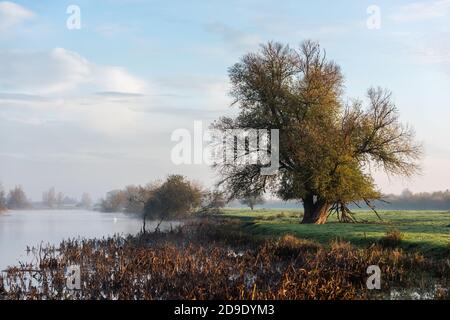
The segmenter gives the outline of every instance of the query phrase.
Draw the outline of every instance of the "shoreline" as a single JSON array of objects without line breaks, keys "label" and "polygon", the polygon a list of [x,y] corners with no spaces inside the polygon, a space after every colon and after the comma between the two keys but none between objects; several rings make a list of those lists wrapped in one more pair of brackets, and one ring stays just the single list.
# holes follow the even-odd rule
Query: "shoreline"
[{"label": "shoreline", "polygon": [[[406,252],[397,248],[384,248],[378,245],[360,249],[345,241],[334,241],[327,247],[315,242],[287,235],[269,240],[232,230],[236,221],[224,218],[201,218],[165,233],[148,233],[125,237],[112,237],[101,239],[64,240],[59,246],[40,249],[41,258],[36,264],[25,266],[30,269],[42,271],[48,275],[44,278],[41,272],[30,272],[40,285],[33,290],[20,286],[21,298],[37,299],[226,299],[388,299],[396,291],[394,298],[408,294],[398,289],[411,289],[413,293],[423,292],[424,299],[433,293],[433,298],[450,299],[446,284],[449,278],[449,261],[432,259],[413,252]],[[383,286],[379,292],[365,289],[367,275],[366,270],[368,265],[379,265],[383,275]],[[83,286],[79,291],[71,292],[66,287],[65,268],[75,264],[80,266]],[[24,278],[18,267],[10,268],[2,280],[11,281],[15,277]],[[3,295],[3,299],[17,296],[18,290]]]}]

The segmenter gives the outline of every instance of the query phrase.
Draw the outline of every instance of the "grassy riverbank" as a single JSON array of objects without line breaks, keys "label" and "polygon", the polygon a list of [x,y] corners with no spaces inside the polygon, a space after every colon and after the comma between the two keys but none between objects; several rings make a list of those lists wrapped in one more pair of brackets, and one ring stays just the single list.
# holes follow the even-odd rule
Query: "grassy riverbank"
[{"label": "grassy riverbank", "polygon": [[381,211],[380,215],[383,220],[379,220],[373,212],[360,211],[355,214],[360,223],[340,223],[332,216],[326,225],[303,225],[298,222],[302,211],[288,210],[262,210],[226,209],[223,216],[241,221],[244,232],[259,236],[278,236],[286,234],[290,234],[303,239],[309,239],[324,244],[336,239],[347,241],[356,246],[364,247],[380,240],[390,231],[396,230],[401,233],[402,238],[397,245],[404,250],[419,251],[425,254],[439,256],[446,255],[450,256],[450,212],[430,211]]}]

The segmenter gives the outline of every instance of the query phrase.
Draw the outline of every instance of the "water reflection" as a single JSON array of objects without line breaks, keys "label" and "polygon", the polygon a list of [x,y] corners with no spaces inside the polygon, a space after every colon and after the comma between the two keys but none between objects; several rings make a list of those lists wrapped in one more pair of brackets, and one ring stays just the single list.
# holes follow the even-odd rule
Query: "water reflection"
[{"label": "water reflection", "polygon": [[[47,244],[47,243],[57,245],[62,239],[82,237],[87,238],[92,238],[108,236],[116,234],[134,234],[140,231],[142,224],[141,220],[137,217],[132,215],[119,213],[104,213],[92,211],[80,210],[25,210],[21,211],[11,211],[0,214],[0,270],[4,270],[9,265],[14,265],[21,261],[29,261],[26,252],[27,247],[38,246],[42,243]],[[152,224],[147,221],[147,229],[151,230]],[[166,223],[165,227],[169,227],[169,223]]]}]

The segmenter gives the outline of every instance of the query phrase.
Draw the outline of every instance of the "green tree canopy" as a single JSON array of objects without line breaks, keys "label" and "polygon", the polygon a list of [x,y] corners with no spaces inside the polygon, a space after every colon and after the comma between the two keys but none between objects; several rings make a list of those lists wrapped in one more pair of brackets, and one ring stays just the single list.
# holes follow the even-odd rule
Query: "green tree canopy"
[{"label": "green tree canopy", "polygon": [[[369,204],[371,200],[379,198],[380,194],[371,175],[371,168],[379,168],[390,174],[409,176],[420,170],[417,162],[421,154],[421,145],[415,142],[413,129],[399,122],[398,113],[390,92],[379,88],[370,88],[367,93],[367,105],[359,100],[345,101],[343,76],[339,66],[328,58],[317,42],[306,41],[296,50],[286,45],[271,42],[261,48],[261,52],[248,54],[228,70],[232,86],[231,94],[240,111],[236,118],[222,118],[212,126],[216,129],[279,129],[279,170],[277,174],[267,176],[260,173],[264,164],[220,163],[215,166],[223,178],[218,184],[226,186],[230,197],[244,198],[249,194],[275,193],[284,200],[301,200],[304,206],[303,223],[325,224],[330,211],[336,211],[343,220],[350,219],[347,203],[365,201]],[[257,150],[246,150],[249,154]]]},{"label": "green tree canopy", "polygon": [[190,214],[200,205],[202,194],[200,188],[193,183],[189,181],[184,177],[180,175],[170,175],[164,183],[152,193],[150,197],[147,201],[144,208],[144,225],[146,218],[164,220],[179,218]]}]

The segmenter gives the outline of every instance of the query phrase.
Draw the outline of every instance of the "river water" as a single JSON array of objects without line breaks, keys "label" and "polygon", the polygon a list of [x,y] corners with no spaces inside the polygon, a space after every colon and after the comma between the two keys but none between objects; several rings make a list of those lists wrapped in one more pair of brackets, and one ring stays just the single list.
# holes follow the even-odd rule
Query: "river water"
[{"label": "river water", "polygon": [[[57,245],[64,239],[81,237],[84,238],[99,238],[116,234],[135,234],[141,230],[142,224],[142,220],[132,215],[120,213],[103,213],[94,211],[80,210],[22,210],[20,211],[9,211],[4,213],[0,213],[0,270],[4,270],[8,266],[13,265],[17,265],[19,261],[26,262],[30,261],[30,257],[26,253],[27,246],[38,246],[42,243],[47,245],[47,243]],[[147,229],[151,230],[152,224],[147,221]]]}]

